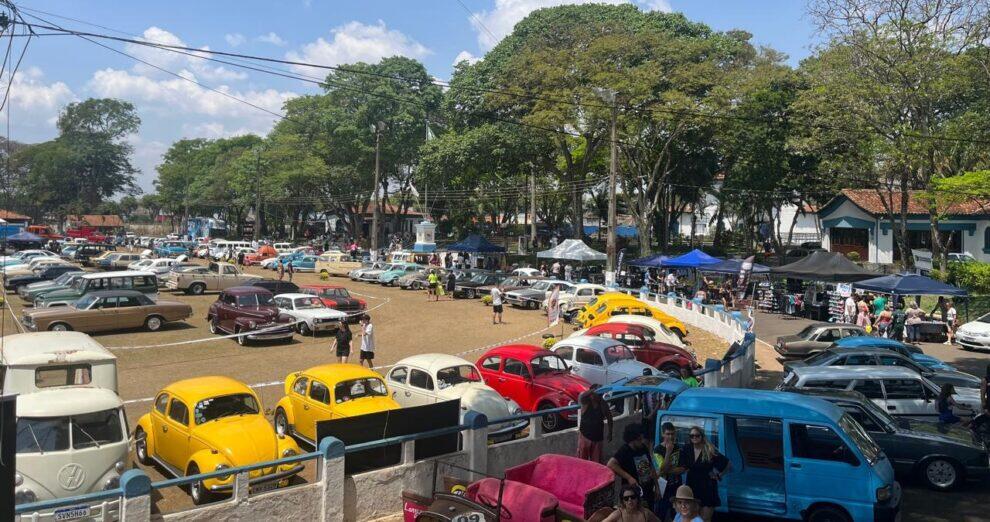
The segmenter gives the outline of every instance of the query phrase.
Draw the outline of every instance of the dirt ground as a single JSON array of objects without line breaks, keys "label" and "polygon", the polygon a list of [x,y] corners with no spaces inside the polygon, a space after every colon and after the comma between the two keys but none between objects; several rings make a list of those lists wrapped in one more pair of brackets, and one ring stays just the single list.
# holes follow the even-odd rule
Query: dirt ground
[{"label": "dirt ground", "polygon": [[[330,349],[333,336],[303,337],[296,335],[290,343],[280,344],[262,343],[241,347],[232,339],[218,339],[210,333],[205,319],[207,311],[217,293],[195,296],[163,291],[159,299],[181,301],[192,305],[194,314],[186,323],[170,323],[157,332],[135,330],[93,335],[118,356],[119,392],[125,403],[129,426],[133,429],[139,417],[150,409],[150,401],[157,391],[174,381],[199,376],[222,375],[241,380],[256,389],[265,408],[271,408],[283,395],[282,381],[290,373],[336,360]],[[354,295],[366,300],[375,326],[377,366],[388,365],[410,355],[435,352],[457,354],[470,361],[475,362],[487,348],[512,342],[539,344],[543,334],[548,332],[546,316],[540,312],[506,307],[504,318],[506,324],[492,325],[491,308],[481,304],[479,300],[454,300],[428,301],[425,293],[350,281],[345,278],[332,278],[331,283],[344,286]],[[727,347],[725,342],[711,334],[695,329],[687,337],[703,365],[706,358],[721,358]],[[176,488],[168,488],[155,501],[156,512],[167,513],[189,508],[192,504],[185,492]],[[24,303],[15,295],[10,295],[2,331],[4,335],[17,333],[17,326],[9,314],[20,317]],[[294,283],[321,283],[316,274],[295,274]],[[569,324],[552,328],[555,335],[569,335],[573,330]],[[166,478],[158,468],[144,469],[154,481]],[[246,271],[268,277],[276,277],[274,272],[254,267]],[[301,476],[301,480],[313,480],[314,470],[311,464]],[[356,341],[352,346],[352,362],[356,362]]]}]

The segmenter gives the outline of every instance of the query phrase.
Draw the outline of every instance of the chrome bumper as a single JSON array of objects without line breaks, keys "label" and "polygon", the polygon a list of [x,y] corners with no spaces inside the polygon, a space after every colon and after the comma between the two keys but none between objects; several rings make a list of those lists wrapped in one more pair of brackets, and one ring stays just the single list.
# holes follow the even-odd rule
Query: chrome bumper
[{"label": "chrome bumper", "polygon": [[[274,481],[279,481],[288,478],[301,472],[304,468],[303,464],[298,464],[291,469],[270,474],[264,475],[249,479],[249,486],[253,486]],[[232,480],[230,484],[216,485],[209,488],[211,491],[218,492],[224,492],[231,491],[234,485]]]}]

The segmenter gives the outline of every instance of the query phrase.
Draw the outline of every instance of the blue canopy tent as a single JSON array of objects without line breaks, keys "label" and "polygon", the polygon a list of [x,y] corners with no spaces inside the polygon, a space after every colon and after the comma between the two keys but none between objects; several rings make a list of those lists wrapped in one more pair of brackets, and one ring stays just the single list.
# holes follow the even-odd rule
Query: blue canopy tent
[{"label": "blue canopy tent", "polygon": [[[729,274],[739,274],[744,260],[736,259],[728,259],[712,265],[705,265],[698,268],[699,271],[708,273]],[[770,274],[770,267],[754,263],[752,269],[752,274]]]},{"label": "blue canopy tent", "polygon": [[[638,237],[637,227],[629,225],[620,225],[616,227],[616,236],[624,238],[634,238]],[[585,225],[583,228],[585,235],[590,236],[595,235],[601,228],[594,225]]]},{"label": "blue canopy tent", "polygon": [[668,257],[661,254],[657,254],[629,261],[627,264],[631,266],[646,268],[660,268],[663,260],[669,259]]},{"label": "blue canopy tent", "polygon": [[661,262],[661,267],[668,268],[701,268],[707,265],[714,265],[722,262],[722,260],[709,255],[697,249],[693,250],[680,256],[666,259]]},{"label": "blue canopy tent", "polygon": [[9,242],[16,243],[35,243],[40,244],[45,241],[42,237],[26,231],[23,231],[9,236],[5,239]]},{"label": "blue canopy tent", "polygon": [[471,234],[458,242],[451,244],[446,247],[448,251],[485,254],[488,253],[505,253],[505,248],[492,243],[480,235],[476,234]]},{"label": "blue canopy tent", "polygon": [[853,283],[853,287],[857,289],[899,296],[931,295],[940,296],[964,297],[968,295],[966,291],[957,287],[920,275],[909,273],[900,273],[865,280]]}]

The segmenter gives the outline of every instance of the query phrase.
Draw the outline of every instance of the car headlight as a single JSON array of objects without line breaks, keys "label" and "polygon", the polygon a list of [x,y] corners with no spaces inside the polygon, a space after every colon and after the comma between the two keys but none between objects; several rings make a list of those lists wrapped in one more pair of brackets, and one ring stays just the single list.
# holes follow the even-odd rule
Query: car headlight
[{"label": "car headlight", "polygon": [[282,458],[287,458],[293,456],[294,456],[298,453],[292,448],[288,448],[282,451]]},{"label": "car headlight", "polygon": [[16,491],[15,496],[15,504],[22,504],[35,502],[37,498],[36,494],[32,490],[25,488],[20,490]]},{"label": "car headlight", "polygon": [[103,489],[106,490],[110,490],[118,488],[120,485],[120,480],[119,476],[115,476],[110,478],[105,481]]},{"label": "car headlight", "polygon": [[252,329],[256,328],[257,325],[255,321],[250,321],[248,322],[248,326],[251,330]]},{"label": "car headlight", "polygon": [[122,474],[126,469],[126,463],[123,461],[117,461],[114,467],[118,474]]},{"label": "car headlight", "polygon": [[892,488],[889,484],[885,486],[881,487],[876,490],[876,498],[878,502],[884,502],[890,499],[892,494]]},{"label": "car headlight", "polygon": [[[216,471],[220,471],[231,468],[230,467],[230,466],[226,464],[222,463],[216,465],[215,470]],[[230,475],[221,475],[223,476],[219,476],[220,480],[224,480],[228,479]]]}]

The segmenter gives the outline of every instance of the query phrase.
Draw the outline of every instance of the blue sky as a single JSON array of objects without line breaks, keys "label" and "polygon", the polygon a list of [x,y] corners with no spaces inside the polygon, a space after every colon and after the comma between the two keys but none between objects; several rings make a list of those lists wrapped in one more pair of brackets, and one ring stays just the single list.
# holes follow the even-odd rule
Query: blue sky
[{"label": "blue sky", "polygon": [[[92,23],[160,42],[335,65],[401,54],[421,60],[435,77],[448,79],[455,59],[480,57],[531,10],[544,6],[585,0],[381,0],[349,1],[332,0],[232,1],[228,0],[149,2],[46,0],[19,1],[25,15],[36,15],[71,29],[114,34],[102,29],[30,10],[39,10]],[[175,139],[230,136],[248,132],[265,133],[277,118],[74,37],[48,36],[32,41],[11,92],[11,139],[33,143],[54,137],[58,110],[69,102],[90,97],[117,97],[133,102],[143,120],[140,133],[132,137],[140,187],[149,192],[162,154]],[[742,29],[752,33],[755,44],[770,46],[789,55],[792,65],[810,54],[817,37],[800,0],[631,0],[641,8],[679,11],[718,30]],[[136,46],[105,42],[156,65],[277,113],[285,99],[314,91],[313,85]],[[297,72],[322,78],[321,70],[296,68]]]}]

